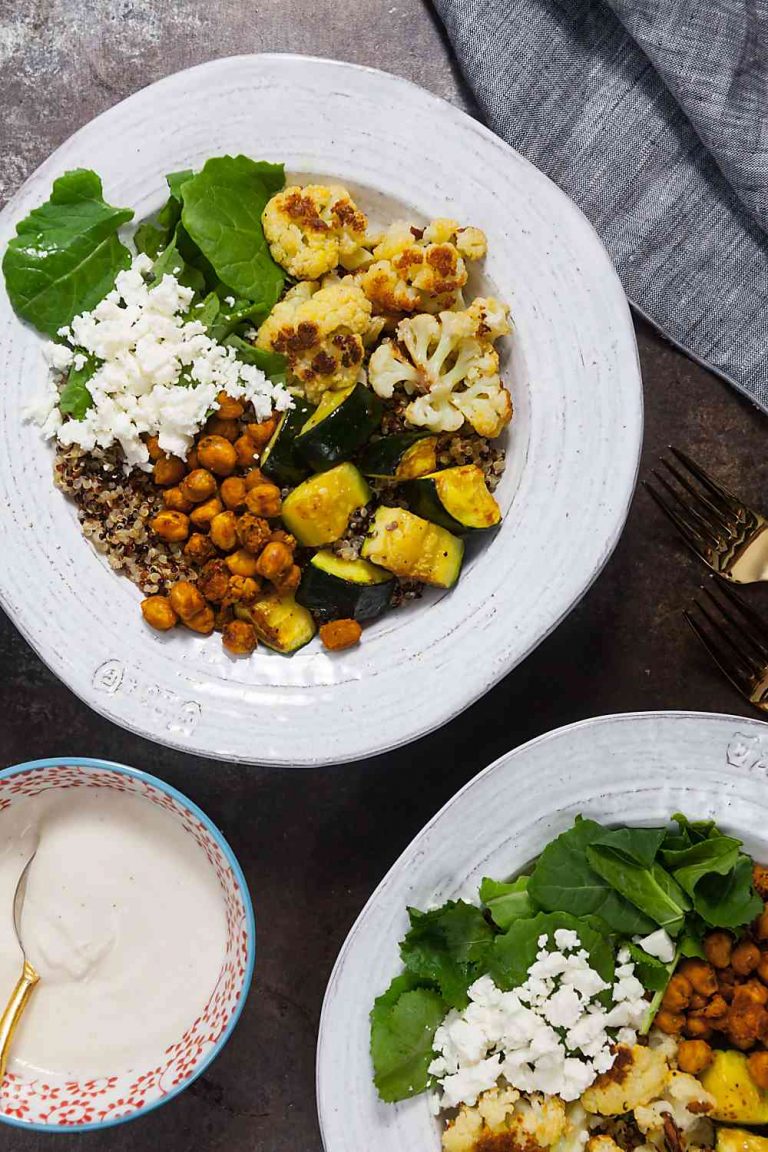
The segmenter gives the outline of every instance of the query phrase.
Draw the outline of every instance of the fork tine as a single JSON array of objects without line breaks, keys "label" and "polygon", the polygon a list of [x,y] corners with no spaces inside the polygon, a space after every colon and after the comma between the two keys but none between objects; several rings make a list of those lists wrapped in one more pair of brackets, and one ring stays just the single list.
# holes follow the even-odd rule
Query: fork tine
[{"label": "fork tine", "polygon": [[707,539],[700,528],[692,522],[691,518],[685,515],[688,511],[687,505],[682,502],[671,487],[657,471],[653,470],[652,475],[671,499],[667,499],[646,480],[643,485],[660,508],[674,524],[688,545],[701,557],[704,551],[717,544],[717,539],[711,531],[707,528]]},{"label": "fork tine", "polygon": [[686,454],[673,446],[669,446],[670,450],[675,457],[711,494],[724,502],[726,506],[739,516],[745,516],[749,515],[749,510],[738,497],[728,489],[714,480],[705,470]]},{"label": "fork tine", "polygon": [[[751,647],[756,654],[755,658],[761,666],[768,662],[768,647],[748,629],[743,619],[738,619],[730,607],[727,598],[725,602],[718,600],[711,589],[707,587],[702,587],[702,591],[714,607],[729,624],[734,632],[743,644]],[[743,607],[742,603],[733,597],[730,601],[737,610]],[[749,619],[747,612],[743,613],[745,619]]]},{"label": "fork tine", "polygon": [[[689,479],[678,469],[666,459],[662,458],[661,463],[671,474],[682,488],[690,495],[692,502],[688,504],[689,509],[697,514],[711,527],[713,519],[716,526],[721,530],[732,531],[738,527],[738,518],[733,511],[725,511],[692,485]],[[709,519],[702,514],[702,509],[706,509],[709,513]]]},{"label": "fork tine", "polygon": [[[712,614],[704,603],[697,601],[696,606],[707,621],[713,633],[728,645],[734,654],[734,659],[739,662],[747,673],[755,673],[761,668],[764,662],[748,652],[743,644],[743,633],[737,629],[732,632],[716,617]],[[715,607],[720,608],[715,600]]]},{"label": "fork tine", "polygon": [[752,686],[749,676],[730,662],[717,648],[712,642],[708,634],[689,611],[683,610],[683,616],[689,626],[715,663],[741,694],[749,700]]},{"label": "fork tine", "polygon": [[[701,512],[701,498],[694,490],[690,489],[693,497],[693,501],[686,500],[658,471],[654,470],[653,474],[671,498],[675,500],[678,506],[697,522],[708,535],[714,544],[719,544],[718,528],[721,534],[729,529],[727,524],[724,520],[722,513],[718,513],[718,524],[713,524],[710,517],[709,521]],[[662,460],[661,463],[674,472],[671,467],[666,461]]]},{"label": "fork tine", "polygon": [[[742,633],[750,639],[754,646],[758,648],[762,655],[768,660],[768,624],[752,607],[727,584],[721,582],[717,584],[720,594],[724,600],[732,605],[742,616],[749,626],[750,631],[746,632],[742,624],[741,628]],[[705,592],[713,602],[717,603],[713,594],[708,588],[703,588]],[[718,606],[723,615],[728,617],[728,613],[721,602]],[[740,626],[734,622],[736,627]]]}]

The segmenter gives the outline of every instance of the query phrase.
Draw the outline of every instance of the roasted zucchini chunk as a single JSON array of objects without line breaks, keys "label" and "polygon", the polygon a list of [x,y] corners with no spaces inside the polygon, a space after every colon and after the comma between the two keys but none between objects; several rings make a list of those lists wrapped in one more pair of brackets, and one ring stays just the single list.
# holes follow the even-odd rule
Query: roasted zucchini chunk
[{"label": "roasted zucchini chunk", "polygon": [[282,505],[282,518],[285,526],[303,546],[320,548],[337,540],[346,532],[351,516],[355,510],[366,505],[371,498],[371,492],[366,482],[356,467],[350,463],[344,463],[328,471],[317,474],[304,481],[287,496]]},{"label": "roasted zucchini chunk", "polygon": [[378,616],[390,606],[395,584],[392,573],[363,559],[345,560],[329,550],[321,550],[315,554],[305,570],[296,597],[299,602],[311,611],[316,618],[322,620],[345,619],[370,620]]},{"label": "roasted zucchini chunk", "polygon": [[401,508],[381,506],[377,509],[362,548],[362,557],[388,570],[399,577],[445,588],[451,588],[459,578],[465,546],[462,541],[443,528]]},{"label": "roasted zucchini chunk", "polygon": [[716,1099],[716,1107],[710,1115],[713,1119],[733,1124],[761,1125],[768,1124],[768,1093],[760,1089],[751,1076],[745,1053],[733,1050],[715,1051],[712,1062],[699,1076],[704,1088]]},{"label": "roasted zucchini chunk", "polygon": [[408,482],[406,490],[410,505],[416,513],[452,532],[460,534],[495,527],[501,520],[501,512],[498,504],[488,489],[482,469],[474,463],[437,471]]},{"label": "roasted zucchini chunk", "polygon": [[313,470],[322,471],[333,467],[340,462],[347,460],[365,444],[381,423],[382,405],[378,397],[360,382],[350,388],[338,391],[326,391],[314,413],[304,425],[296,440],[297,451]]},{"label": "roasted zucchini chunk", "polygon": [[437,438],[426,431],[413,431],[383,437],[367,446],[361,458],[360,469],[363,475],[371,478],[409,480],[435,471],[437,467]]},{"label": "roasted zucchini chunk", "polygon": [[235,610],[237,617],[248,621],[253,625],[259,640],[269,647],[283,654],[288,654],[296,651],[306,645],[315,636],[316,626],[311,614],[302,606],[296,602],[293,595],[280,596],[276,594],[256,601],[252,606],[236,605]]},{"label": "roasted zucchini chunk", "polygon": [[296,449],[296,438],[314,410],[306,401],[300,398],[294,398],[294,407],[281,415],[275,431],[264,449],[259,462],[260,469],[280,486],[296,485],[306,477],[310,469]]},{"label": "roasted zucchini chunk", "polygon": [[716,1142],[716,1152],[768,1152],[768,1137],[740,1128],[724,1128],[718,1128]]}]

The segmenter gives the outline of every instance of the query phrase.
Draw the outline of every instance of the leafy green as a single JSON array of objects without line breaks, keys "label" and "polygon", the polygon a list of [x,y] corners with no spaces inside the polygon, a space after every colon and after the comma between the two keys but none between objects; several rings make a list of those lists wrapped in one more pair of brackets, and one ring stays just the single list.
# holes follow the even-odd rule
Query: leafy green
[{"label": "leafy green", "polygon": [[529,969],[536,959],[539,948],[538,941],[541,935],[552,936],[557,929],[575,930],[589,955],[589,963],[603,978],[608,984],[612,983],[614,972],[614,952],[610,938],[603,935],[584,919],[564,912],[539,913],[530,918],[515,920],[505,934],[496,937],[490,957],[488,971],[497,985],[504,990],[511,990],[525,982]]},{"label": "leafy green", "polygon": [[737,863],[741,841],[724,835],[718,835],[700,841],[685,849],[679,850],[666,850],[663,854],[664,863],[675,879],[690,896],[694,897],[697,884],[704,876],[714,873],[722,876],[730,872]]},{"label": "leafy green", "polygon": [[220,302],[218,297],[215,292],[211,292],[191,308],[188,315],[190,321],[197,321],[203,324],[209,330],[213,328],[220,314]]},{"label": "leafy green", "polygon": [[606,834],[607,830],[594,821],[577,818],[573,827],[549,843],[542,852],[531,875],[528,892],[535,904],[549,911],[565,911],[578,917],[592,914],[600,916],[613,931],[630,936],[637,934],[645,935],[654,929],[656,923],[626,900],[589,865],[586,853],[589,846]]},{"label": "leafy green", "polygon": [[644,868],[651,868],[666,834],[665,828],[622,827],[608,831],[592,842],[592,847],[608,847],[616,854]]},{"label": "leafy green", "polygon": [[733,869],[724,878],[715,873],[705,876],[697,884],[694,897],[696,911],[709,927],[737,928],[753,920],[762,911],[763,903],[752,886],[752,862],[746,855],[740,855]]},{"label": "leafy green", "polygon": [[168,243],[165,232],[146,220],[138,226],[133,236],[134,244],[138,253],[147,255],[154,260]]},{"label": "leafy green", "polygon": [[257,348],[234,333],[223,341],[226,346],[230,346],[234,348],[239,359],[244,363],[260,368],[272,382],[285,384],[287,379],[287,359],[281,354]]},{"label": "leafy green", "polygon": [[60,393],[59,406],[62,415],[78,420],[82,420],[93,405],[93,398],[87,385],[97,368],[98,363],[93,357],[87,357],[84,364],[79,368],[72,366],[68,373],[66,382]]},{"label": "leafy green", "polygon": [[480,909],[463,901],[451,901],[437,909],[425,913],[409,908],[411,927],[400,947],[401,956],[407,970],[415,976],[432,982],[438,986],[446,1002],[453,1007],[464,1008],[468,1002],[467,989],[485,971],[495,932],[486,921]]},{"label": "leafy green", "polygon": [[160,280],[166,273],[175,276],[181,284],[199,293],[204,292],[206,287],[205,275],[200,269],[186,260],[179,250],[178,243],[178,237],[174,233],[174,238],[160,254],[155,261],[152,268],[153,279]]},{"label": "leafy green", "polygon": [[690,901],[683,891],[660,865],[655,864],[650,868],[643,867],[609,847],[595,845],[587,849],[587,858],[591,867],[614,889],[672,935],[677,935],[683,927],[686,912],[690,907]]},{"label": "leafy green", "polygon": [[117,273],[129,266],[132,254],[119,240],[118,229],[134,215],[130,209],[115,208],[104,201],[101,180],[95,172],[77,168],[54,181],[50,199],[18,224],[17,234],[8,244],[2,264],[9,299],[15,311],[42,332],[53,337],[77,315],[94,307],[113,286]]},{"label": "leafy green", "polygon": [[183,228],[214,270],[218,279],[230,288],[235,296],[257,303],[265,310],[271,308],[280,296],[284,282],[282,270],[271,257],[261,222],[261,216],[267,202],[284,184],[284,166],[254,161],[241,155],[210,158],[199,173],[181,184]]},{"label": "leafy green", "polygon": [[536,909],[527,891],[530,877],[521,876],[511,883],[502,883],[489,878],[484,878],[481,883],[479,893],[480,899],[487,908],[494,922],[502,931],[506,931],[516,919],[531,917]]},{"label": "leafy green", "polygon": [[179,206],[179,216],[182,199],[182,186],[189,180],[194,177],[195,173],[193,169],[186,169],[165,175],[170,192],[170,198],[176,201]]},{"label": "leafy green", "polygon": [[418,1094],[427,1088],[429,1081],[428,1069],[433,1057],[433,1043],[435,1032],[445,1016],[446,1006],[439,993],[426,987],[413,987],[413,976],[397,977],[386,992],[375,1001],[371,1014],[371,1054],[374,1070],[374,1079],[380,1098],[387,1102],[395,1102]]},{"label": "leafy green", "polygon": [[630,953],[631,959],[635,966],[635,974],[647,990],[655,992],[664,990],[669,982],[674,962],[667,964],[646,952],[638,945],[630,941],[626,945]]},{"label": "leafy green", "polygon": [[138,227],[133,238],[137,251],[148,255],[154,260],[173,241],[175,231],[181,217],[181,185],[194,175],[192,169],[166,175],[170,193],[169,197],[154,219],[142,222]]}]

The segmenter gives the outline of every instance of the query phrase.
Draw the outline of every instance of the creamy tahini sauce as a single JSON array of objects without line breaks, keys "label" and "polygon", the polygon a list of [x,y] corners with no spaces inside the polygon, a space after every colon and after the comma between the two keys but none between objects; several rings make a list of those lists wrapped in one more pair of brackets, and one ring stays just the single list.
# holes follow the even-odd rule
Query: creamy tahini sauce
[{"label": "creamy tahini sauce", "polygon": [[77,1079],[157,1066],[166,1048],[177,1041],[202,1011],[216,985],[225,956],[226,926],[221,888],[203,851],[168,813],[142,798],[103,787],[51,791],[15,801],[0,817],[0,1011],[20,974],[21,957],[13,934],[12,905],[17,879],[39,833],[39,848],[30,872],[21,933],[28,957],[42,975],[15,1039],[9,1070],[64,1074]]}]

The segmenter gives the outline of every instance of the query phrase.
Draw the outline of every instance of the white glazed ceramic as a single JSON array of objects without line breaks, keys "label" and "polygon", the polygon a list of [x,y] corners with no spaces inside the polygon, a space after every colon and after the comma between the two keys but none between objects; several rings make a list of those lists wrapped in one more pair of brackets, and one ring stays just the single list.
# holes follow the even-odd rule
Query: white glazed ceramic
[{"label": "white glazed ceramic", "polygon": [[406,906],[425,908],[454,898],[475,901],[482,876],[504,879],[524,868],[550,840],[571,825],[577,813],[607,823],[659,824],[678,810],[696,818],[715,818],[724,829],[742,837],[750,854],[768,860],[768,724],[729,716],[671,712],[610,716],[593,719],[549,733],[499,759],[462,789],[412,842],[381,883],[353,927],[341,951],[328,986],[321,1020],[317,1061],[317,1099],[325,1152],[353,1152],[372,1147],[378,1152],[440,1152],[439,1127],[424,1096],[393,1106],[380,1103],[374,1090],[368,1047],[368,1016],[373,1000],[402,968],[397,947],[408,926]]},{"label": "white glazed ceramic", "polygon": [[7,556],[0,568],[0,602],[32,646],[74,692],[109,719],[152,739],[213,757],[276,764],[315,764],[361,757],[398,746],[444,723],[476,699],[526,656],[572,607],[597,576],[619,538],[635,483],[642,428],[641,385],[632,325],[623,291],[599,239],[579,211],[555,185],[476,121],[410,83],[373,70],[312,58],[273,55],[222,59],[162,80],[114,107],[72,137],[34,174],[0,216],[0,248],[13,233],[17,221],[48,196],[52,180],[68,168],[93,167],[103,176],[107,200],[135,208],[138,218],[158,208],[165,196],[163,173],[200,165],[212,154],[239,152],[285,162],[289,172],[332,176],[352,186],[364,206],[380,217],[448,215],[486,229],[490,243],[483,284],[511,303],[516,329],[503,357],[517,412],[508,440],[509,464],[498,493],[505,522],[484,548],[474,550],[455,591],[391,614],[367,629],[361,646],[342,654],[325,654],[318,641],[288,659],[262,649],[247,661],[227,656],[218,637],[154,633],[141,623],[138,590],[111,572],[80,536],[73,509],[51,483],[51,451],[20,415],[44,375],[37,336],[16,320],[0,285],[0,528]]},{"label": "white glazed ceramic", "polygon": [[[170,1047],[158,1050],[149,1064],[129,1070],[105,1067],[99,1076],[85,1079],[49,1074],[37,1078],[15,1066],[11,1050],[8,1071],[0,1089],[0,1122],[45,1132],[108,1128],[148,1113],[180,1093],[207,1068],[227,1042],[239,1018],[250,988],[255,956],[255,924],[249,890],[237,860],[220,831],[195,804],[165,782],[136,769],[101,760],[60,758],[26,763],[0,771],[0,811],[12,807],[18,797],[32,797],[51,789],[110,789],[134,795],[162,808],[203,850],[220,887],[227,928],[226,950],[216,985],[200,1015]],[[2,993],[3,1003],[10,991]]]}]

